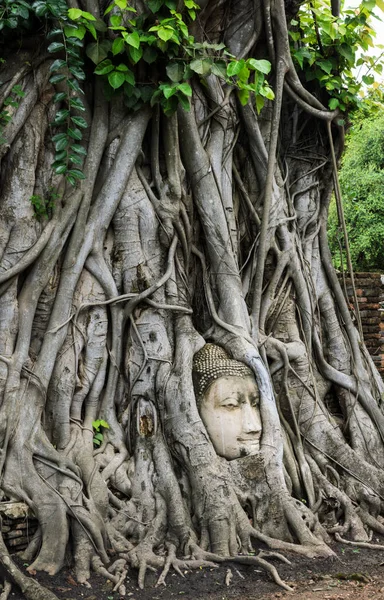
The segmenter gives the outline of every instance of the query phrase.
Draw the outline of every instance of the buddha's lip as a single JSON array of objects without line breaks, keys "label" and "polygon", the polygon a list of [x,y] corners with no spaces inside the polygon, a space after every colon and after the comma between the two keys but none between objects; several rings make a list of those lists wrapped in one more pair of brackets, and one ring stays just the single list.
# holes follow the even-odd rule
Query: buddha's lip
[{"label": "buddha's lip", "polygon": [[256,437],[251,437],[253,438],[237,438],[239,442],[244,442],[259,443],[260,441],[260,437],[254,438]]}]

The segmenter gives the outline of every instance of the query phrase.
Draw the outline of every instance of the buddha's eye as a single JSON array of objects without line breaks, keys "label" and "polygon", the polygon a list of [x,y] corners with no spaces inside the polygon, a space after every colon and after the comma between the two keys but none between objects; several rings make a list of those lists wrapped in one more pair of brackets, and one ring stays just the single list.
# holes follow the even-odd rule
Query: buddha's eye
[{"label": "buddha's eye", "polygon": [[253,397],[252,395],[249,399],[251,406],[257,408],[259,405],[259,396],[255,395]]},{"label": "buddha's eye", "polygon": [[220,406],[227,408],[236,408],[239,406],[239,402],[235,399],[231,399],[226,399],[220,402]]}]

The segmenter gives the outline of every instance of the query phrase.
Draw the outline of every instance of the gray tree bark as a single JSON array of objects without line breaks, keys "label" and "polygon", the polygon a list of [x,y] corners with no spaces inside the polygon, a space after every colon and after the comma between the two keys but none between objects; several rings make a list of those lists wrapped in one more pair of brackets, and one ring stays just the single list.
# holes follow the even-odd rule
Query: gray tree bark
[{"label": "gray tree bark", "polygon": [[[87,84],[89,135],[86,140],[85,179],[74,188],[50,170],[53,154],[49,124],[54,114],[48,71],[52,58],[43,51],[39,61],[27,48],[4,63],[0,93],[5,98],[16,75],[25,94],[4,132],[7,143],[2,148],[0,219],[0,454],[2,497],[27,502],[39,521],[39,530],[24,554],[32,570],[44,570],[53,575],[62,567],[70,538],[79,582],[88,581],[91,567],[109,577],[122,592],[128,566],[139,569],[139,586],[144,585],[147,566],[163,569],[158,582],[163,583],[169,569],[194,568],[225,560],[260,564],[282,585],[275,569],[260,555],[249,554],[261,541],[276,551],[328,557],[330,535],[365,542],[371,529],[383,533],[384,465],[383,385],[363,345],[333,269],[326,234],[327,212],[334,181],[329,144],[339,145],[339,128],[331,126],[332,141],[326,131],[335,116],[302,86],[290,59],[283,2],[209,1],[202,4],[195,36],[202,41],[208,28],[211,41],[223,41],[237,57],[269,55],[275,99],[257,115],[251,103],[243,108],[219,79],[211,75],[204,86],[194,80],[191,112],[180,109],[171,118],[147,107],[130,113],[119,99],[109,102],[91,75]],[[252,368],[260,391],[260,408],[263,426],[260,455],[228,462],[216,454],[197,410],[192,378],[192,357],[209,339]],[[52,187],[60,191],[49,219],[37,219],[30,200],[33,194],[46,197]],[[93,423],[99,418],[107,423],[100,447],[95,447]],[[103,3],[75,2],[71,5],[93,12]]]}]

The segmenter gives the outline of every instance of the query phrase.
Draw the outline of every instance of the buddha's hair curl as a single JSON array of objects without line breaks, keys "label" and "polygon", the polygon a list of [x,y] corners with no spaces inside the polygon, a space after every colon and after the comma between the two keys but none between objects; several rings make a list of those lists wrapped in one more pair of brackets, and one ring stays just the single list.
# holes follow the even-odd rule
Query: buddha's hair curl
[{"label": "buddha's hair curl", "polygon": [[205,392],[214,381],[221,377],[229,376],[233,376],[242,378],[246,377],[253,376],[252,370],[242,362],[232,359],[226,351],[221,347],[210,343],[208,343],[194,355],[193,364],[193,379],[196,397],[197,402],[199,406]]}]

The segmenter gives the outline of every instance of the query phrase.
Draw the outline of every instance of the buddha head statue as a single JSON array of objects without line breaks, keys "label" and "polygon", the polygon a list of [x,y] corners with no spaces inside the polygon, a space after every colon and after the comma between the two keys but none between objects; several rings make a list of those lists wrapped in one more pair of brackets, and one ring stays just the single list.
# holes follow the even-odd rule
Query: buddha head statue
[{"label": "buddha head statue", "polygon": [[209,343],[195,354],[193,364],[193,377],[198,408],[202,420],[217,454],[229,460],[258,453],[260,449],[260,440],[262,428],[259,407],[259,391],[253,373],[245,364],[231,358],[223,348]]}]

